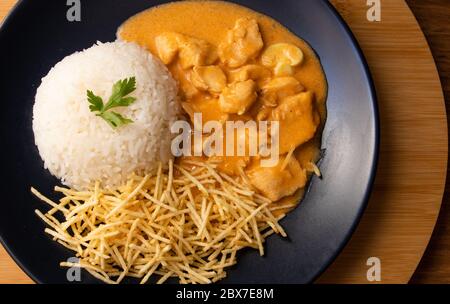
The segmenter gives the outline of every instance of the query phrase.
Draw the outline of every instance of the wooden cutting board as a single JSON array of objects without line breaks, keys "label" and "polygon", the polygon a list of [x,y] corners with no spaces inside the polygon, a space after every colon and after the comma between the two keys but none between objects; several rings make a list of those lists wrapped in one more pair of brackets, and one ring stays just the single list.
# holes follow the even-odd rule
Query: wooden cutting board
[{"label": "wooden cutting board", "polygon": [[[433,59],[425,39],[413,15],[403,0],[382,1],[381,14],[381,22],[369,22],[366,17],[367,10],[366,1],[358,0],[331,0],[352,29],[360,44],[368,61],[376,85],[381,119],[381,150],[379,167],[373,193],[368,207],[358,228],[347,246],[330,268],[318,279],[319,283],[368,283],[366,275],[369,268],[366,264],[369,257],[378,257],[381,262],[381,275],[382,283],[407,283],[415,270],[429,241],[440,209],[446,174],[448,146],[447,141],[447,122],[443,95],[439,79]],[[32,282],[18,267],[0,245],[0,283],[28,283]],[[4,17],[17,0],[2,0],[0,4],[0,20]]]},{"label": "wooden cutting board", "polygon": [[439,78],[434,61],[423,34],[407,4],[402,0],[382,1],[381,22],[368,22],[366,15],[367,10],[366,1],[354,0],[332,0],[333,3],[350,26],[361,46],[368,61],[375,82],[378,98],[381,121],[381,146],[379,167],[373,193],[367,209],[360,224],[348,245],[334,263],[318,281],[324,283],[367,283],[367,258],[377,256],[381,261],[382,283],[407,283],[414,272],[425,250],[434,227],[440,207],[445,183],[447,163],[447,124],[444,100]]}]

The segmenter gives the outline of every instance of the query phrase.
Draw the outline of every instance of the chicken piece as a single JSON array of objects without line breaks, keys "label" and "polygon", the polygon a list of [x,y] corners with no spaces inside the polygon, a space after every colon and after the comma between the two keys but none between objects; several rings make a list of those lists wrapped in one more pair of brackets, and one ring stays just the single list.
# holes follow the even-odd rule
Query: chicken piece
[{"label": "chicken piece", "polygon": [[219,45],[219,56],[222,62],[232,68],[236,68],[245,64],[250,60],[256,58],[263,47],[263,42],[257,21],[255,19],[245,18],[241,18],[236,21],[234,28],[228,31],[226,38],[226,40]]},{"label": "chicken piece", "polygon": [[182,106],[190,118],[191,122],[194,122],[194,114],[198,113],[202,113],[202,127],[209,121],[218,121],[223,123],[228,120],[229,116],[228,114],[221,112],[218,104],[219,102],[217,98],[196,98],[184,103],[183,101]]},{"label": "chicken piece", "polygon": [[205,65],[211,65],[217,60],[218,56],[213,47],[206,41],[178,33],[171,32],[167,32],[161,34],[155,38],[155,42],[158,54],[161,60],[167,65],[174,61],[177,56],[178,56],[181,65],[184,69],[188,69],[194,66]]},{"label": "chicken piece", "polygon": [[251,184],[264,195],[272,201],[275,202],[286,196],[294,194],[299,188],[303,188],[306,184],[307,178],[306,170],[304,170],[294,156],[291,156],[289,160],[286,160],[286,156],[280,156],[280,158],[277,165],[273,167],[262,167],[258,165],[252,165],[245,171]]},{"label": "chicken piece", "polygon": [[320,122],[320,117],[314,106],[314,95],[310,91],[287,97],[283,99],[280,105],[271,112],[269,119],[273,121],[279,121],[279,153],[282,154],[286,153],[292,149],[297,147],[313,138]]},{"label": "chicken piece", "polygon": [[197,98],[199,94],[203,93],[193,85],[190,79],[189,74],[183,69],[179,63],[177,63],[170,66],[169,67],[170,72],[178,83],[179,87],[179,92],[181,100],[185,101],[186,100],[190,100],[194,98]]},{"label": "chicken piece", "polygon": [[155,38],[155,43],[157,50],[159,58],[163,61],[164,64],[168,65],[174,60],[177,55],[179,51],[179,42],[182,38],[182,35],[172,32],[168,32],[160,35]]},{"label": "chicken piece", "polygon": [[214,93],[221,93],[226,86],[227,80],[226,76],[222,70],[219,66],[195,66],[191,74],[190,75],[190,79],[193,85],[200,90],[207,91]]},{"label": "chicken piece", "polygon": [[303,52],[296,46],[292,44],[286,43],[279,43],[269,46],[263,53],[261,59],[263,65],[270,68],[274,68],[274,74],[277,76],[288,76],[293,75],[293,67],[297,66],[301,64],[304,58]]},{"label": "chicken piece", "polygon": [[[211,159],[218,164],[217,168],[222,172],[232,176],[239,176],[245,167],[250,163],[250,159],[251,153],[257,153],[257,151],[251,151],[250,145],[257,146],[257,131],[255,127],[254,133],[250,132],[249,129],[245,129],[245,132],[234,130],[234,134],[232,138],[234,139],[234,149],[230,149],[232,148],[227,145],[227,140],[229,137],[224,129],[223,146],[223,150],[224,156],[215,156]],[[227,152],[227,148],[233,151],[231,153]],[[253,140],[253,143],[250,142]]]},{"label": "chicken piece", "polygon": [[232,176],[239,176],[240,172],[246,167],[250,160],[250,158],[246,156],[223,156],[221,157],[214,157],[212,158],[213,162],[218,162],[218,164],[217,169],[226,174]]},{"label": "chicken piece", "polygon": [[255,101],[257,98],[256,88],[257,89],[256,83],[252,80],[248,80],[246,81],[233,83],[226,87],[222,92],[219,99],[219,105],[222,112],[231,114],[236,113],[239,115],[241,115],[245,113]]},{"label": "chicken piece", "polygon": [[257,121],[265,121],[269,117],[271,112],[271,108],[264,106],[262,106],[257,113],[256,118]]},{"label": "chicken piece", "polygon": [[186,80],[184,81],[185,80],[179,82],[180,89],[181,87],[180,97],[185,100],[193,98],[197,96],[200,92],[196,87],[192,85],[189,81]]},{"label": "chicken piece", "polygon": [[180,45],[180,50],[179,57],[180,63],[184,69],[188,69],[194,66],[210,65],[214,63],[217,59],[217,54],[213,47],[207,42],[203,40],[195,38],[185,36]]},{"label": "chicken piece", "polygon": [[271,71],[263,66],[251,64],[250,65],[246,65],[240,68],[233,70],[230,71],[229,74],[230,81],[233,82],[245,81],[250,79],[255,81],[259,83],[265,81],[271,77]]},{"label": "chicken piece", "polygon": [[261,87],[262,91],[261,96],[261,100],[264,105],[270,107],[276,107],[279,101],[285,97],[294,95],[304,91],[304,88],[295,77],[276,77],[269,82],[265,84]]}]

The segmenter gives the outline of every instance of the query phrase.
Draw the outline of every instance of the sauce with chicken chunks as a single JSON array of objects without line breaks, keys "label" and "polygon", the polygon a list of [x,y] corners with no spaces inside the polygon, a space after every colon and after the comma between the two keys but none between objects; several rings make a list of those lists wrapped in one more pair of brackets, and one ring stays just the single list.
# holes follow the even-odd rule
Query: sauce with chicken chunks
[{"label": "sauce with chicken chunks", "polygon": [[238,121],[279,121],[280,128],[279,149],[280,155],[278,165],[269,168],[261,167],[259,158],[245,156],[213,157],[220,162],[219,169],[231,175],[244,174],[253,187],[280,206],[279,213],[284,213],[292,209],[302,196],[309,176],[320,173],[315,164],[319,158],[321,134],[326,117],[326,107],[327,83],[320,62],[309,45],[271,18],[238,5],[219,1],[181,1],[151,8],[129,19],[118,31],[118,38],[140,44],[161,59],[178,82],[183,109],[192,121],[194,113],[203,113],[203,123],[212,120],[223,122],[230,120]]}]

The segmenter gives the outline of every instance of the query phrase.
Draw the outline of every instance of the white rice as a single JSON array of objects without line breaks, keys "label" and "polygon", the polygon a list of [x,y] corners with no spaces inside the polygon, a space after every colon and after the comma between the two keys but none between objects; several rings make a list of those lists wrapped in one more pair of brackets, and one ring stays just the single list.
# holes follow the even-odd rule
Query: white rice
[{"label": "white rice", "polygon": [[[143,174],[154,171],[160,162],[167,163],[172,157],[170,149],[171,141],[170,126],[177,118],[179,107],[177,103],[177,85],[164,65],[144,49],[133,43],[117,41],[112,43],[99,43],[88,49],[68,56],[52,68],[37,90],[33,112],[33,128],[36,144],[45,166],[52,174],[61,179],[64,184],[77,189],[85,189],[97,180],[107,187],[113,187],[123,183],[132,172]],[[88,89],[103,98],[104,102],[108,101],[113,84],[119,80],[136,76],[137,89],[130,95],[138,98],[133,104],[127,107],[114,108],[115,111],[135,122],[114,129],[103,120],[90,111],[86,95]]]}]

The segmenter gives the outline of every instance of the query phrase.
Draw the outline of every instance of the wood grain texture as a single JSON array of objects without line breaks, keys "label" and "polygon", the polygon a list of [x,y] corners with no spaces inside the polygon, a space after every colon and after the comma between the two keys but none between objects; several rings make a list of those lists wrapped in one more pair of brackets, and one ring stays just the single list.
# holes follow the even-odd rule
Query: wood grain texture
[{"label": "wood grain texture", "polygon": [[369,205],[357,230],[350,242],[335,262],[320,279],[319,282],[334,283],[368,283],[366,277],[367,269],[366,262],[369,257],[377,257],[381,259],[382,267],[382,283],[407,283],[415,270],[429,241],[440,208],[446,174],[447,163],[447,126],[443,95],[434,62],[426,41],[413,15],[403,0],[382,1],[382,22],[368,22],[366,18],[366,1],[334,0],[333,2],[349,25],[357,38],[366,56],[376,85],[381,119],[381,146],[379,167],[373,193]]},{"label": "wood grain texture", "polygon": [[[318,281],[324,283],[366,283],[366,259],[372,255],[381,258],[383,283],[407,283],[420,260],[429,240],[439,209],[445,180],[447,153],[447,125],[443,98],[438,76],[434,63],[426,42],[412,14],[403,0],[382,1],[382,23],[369,23],[366,18],[366,1],[354,0],[332,0],[333,3],[344,17],[354,32],[369,62],[378,92],[382,128],[381,157],[374,191],[367,210],[356,232],[343,252],[335,262]],[[0,283],[27,283],[31,281],[15,264],[3,249],[0,249]],[[0,20],[4,15],[16,0],[2,0],[0,4]]]},{"label": "wood grain texture", "polygon": [[34,283],[19,267],[12,259],[0,244],[0,284],[29,284]]},{"label": "wood grain texture", "polygon": [[[447,109],[448,114],[450,110],[450,22],[450,1],[446,0],[406,0],[418,20],[426,36],[437,64],[445,96]],[[422,260],[411,282],[414,283],[443,283],[450,284],[450,203],[449,199],[450,195],[450,180],[447,179],[443,203],[436,227],[430,242]]]}]

